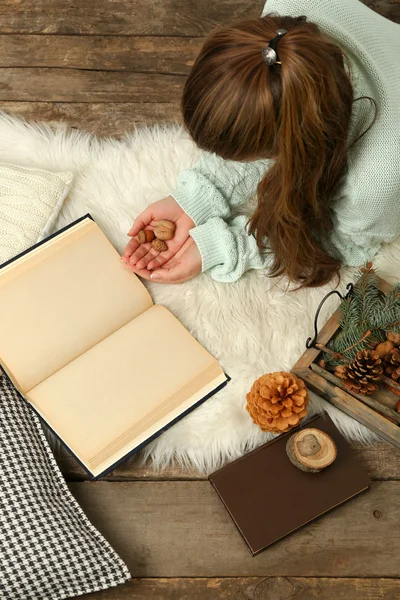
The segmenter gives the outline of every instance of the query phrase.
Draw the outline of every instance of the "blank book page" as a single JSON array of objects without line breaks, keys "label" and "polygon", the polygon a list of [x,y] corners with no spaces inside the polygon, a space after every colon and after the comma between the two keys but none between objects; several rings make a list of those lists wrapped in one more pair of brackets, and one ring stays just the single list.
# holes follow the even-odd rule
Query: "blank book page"
[{"label": "blank book page", "polygon": [[218,377],[225,379],[224,373],[216,359],[198,343],[195,339],[169,311],[160,305],[155,305],[30,391],[26,397],[63,440],[81,460],[87,464],[106,449],[109,455],[121,448],[121,439],[132,440],[152,424],[172,411],[200,389]]}]

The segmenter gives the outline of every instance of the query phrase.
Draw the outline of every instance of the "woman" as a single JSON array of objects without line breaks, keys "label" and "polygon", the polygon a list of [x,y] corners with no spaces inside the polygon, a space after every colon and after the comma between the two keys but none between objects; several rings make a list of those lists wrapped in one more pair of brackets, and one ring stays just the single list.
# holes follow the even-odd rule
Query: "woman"
[{"label": "woman", "polygon": [[[301,286],[319,286],[331,280],[342,264],[359,265],[372,258],[383,242],[393,240],[400,232],[400,26],[383,18],[356,0],[267,0],[262,17],[215,28],[206,40],[189,74],[182,97],[182,111],[186,130],[199,147],[207,152],[195,168],[180,172],[177,189],[166,198],[153,204],[137,218],[129,234],[132,238],[126,248],[123,259],[139,275],[162,282],[179,283],[207,270],[216,281],[233,282],[249,269],[266,269],[271,276],[284,275]],[[147,244],[139,246],[135,235],[157,219],[170,219],[177,224],[176,234],[165,252],[158,254]],[[258,203],[250,219],[243,214],[243,205],[256,194]]]}]

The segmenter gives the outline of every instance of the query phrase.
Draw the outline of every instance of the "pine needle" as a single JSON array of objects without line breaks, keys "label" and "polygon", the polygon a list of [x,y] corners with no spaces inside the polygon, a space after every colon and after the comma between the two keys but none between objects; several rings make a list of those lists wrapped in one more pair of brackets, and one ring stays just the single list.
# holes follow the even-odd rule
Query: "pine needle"
[{"label": "pine needle", "polygon": [[[400,283],[394,285],[388,294],[383,293],[379,288],[376,272],[372,267],[372,263],[367,263],[360,271],[360,276],[351,293],[340,305],[340,329],[337,335],[329,342],[328,347],[335,352],[342,354],[352,360],[360,349],[373,348],[378,343],[386,339],[386,332],[391,331],[395,333],[400,332]],[[324,359],[328,365],[335,366],[341,363],[325,352]]]}]

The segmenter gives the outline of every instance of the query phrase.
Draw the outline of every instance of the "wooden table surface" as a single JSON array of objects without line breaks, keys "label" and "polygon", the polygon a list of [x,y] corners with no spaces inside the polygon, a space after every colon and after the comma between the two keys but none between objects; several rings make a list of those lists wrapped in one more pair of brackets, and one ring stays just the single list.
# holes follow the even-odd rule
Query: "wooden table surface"
[{"label": "wooden table surface", "polygon": [[[284,540],[253,559],[207,480],[195,473],[184,472],[175,466],[157,475],[150,465],[140,466],[137,457],[130,460],[101,482],[90,482],[74,460],[62,451],[59,461],[72,491],[92,521],[126,561],[135,579],[126,585],[85,597],[95,600],[182,600],[213,600],[224,598],[239,600],[394,600],[400,597],[399,565],[400,547],[400,451],[381,442],[369,447],[353,446],[374,481],[370,491]],[[135,125],[180,121],[179,101],[185,79],[207,33],[217,24],[235,19],[259,17],[265,2],[253,0],[1,0],[0,8],[0,109],[32,119],[50,121],[61,120],[75,127],[92,131],[100,135],[122,135]],[[367,5],[400,24],[400,0],[363,0]]]},{"label": "wooden table surface", "polygon": [[[233,598],[237,600],[310,600],[314,598],[321,600],[394,600],[400,597],[399,565],[400,539],[400,450],[385,443],[378,443],[371,446],[353,445],[357,456],[372,478],[373,483],[369,491],[316,521],[255,557],[251,556],[225,509],[205,477],[174,467],[157,474],[149,464],[141,465],[138,457],[132,458],[100,482],[90,482],[74,459],[63,450],[59,457],[59,463],[75,496],[93,523],[106,537],[127,563],[135,579],[129,584],[109,591],[90,595],[93,600],[151,599],[160,600]],[[266,517],[276,518],[277,506],[266,510]]]}]

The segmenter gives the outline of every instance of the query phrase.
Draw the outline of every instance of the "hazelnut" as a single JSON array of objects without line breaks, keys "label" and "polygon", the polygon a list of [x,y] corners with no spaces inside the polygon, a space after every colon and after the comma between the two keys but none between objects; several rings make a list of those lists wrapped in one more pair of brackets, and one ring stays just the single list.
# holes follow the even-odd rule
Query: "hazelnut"
[{"label": "hazelnut", "polygon": [[138,232],[137,238],[140,244],[142,244],[150,242],[155,238],[155,233],[151,230],[142,230]]},{"label": "hazelnut", "polygon": [[393,342],[394,345],[400,345],[400,333],[394,333],[389,331],[386,335],[387,339],[388,340],[392,342]]},{"label": "hazelnut", "polygon": [[168,247],[166,243],[162,240],[158,239],[154,239],[152,242],[152,247],[157,251],[162,252],[168,249]]},{"label": "hazelnut", "polygon": [[171,240],[174,236],[175,231],[176,227],[174,223],[168,220],[161,220],[154,223],[154,232],[156,237],[160,240],[166,241]]},{"label": "hazelnut", "polygon": [[393,342],[391,341],[387,341],[379,343],[376,347],[375,352],[381,357],[382,357],[390,353],[392,349],[393,350],[395,346]]}]

